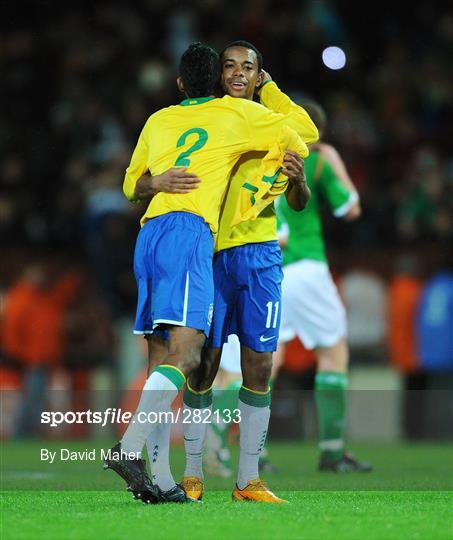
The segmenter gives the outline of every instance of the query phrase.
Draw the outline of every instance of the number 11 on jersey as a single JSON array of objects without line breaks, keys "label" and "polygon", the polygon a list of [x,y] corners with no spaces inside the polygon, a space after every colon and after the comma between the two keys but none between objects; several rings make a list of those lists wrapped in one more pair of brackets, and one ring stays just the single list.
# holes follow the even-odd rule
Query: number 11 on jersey
[{"label": "number 11 on jersey", "polygon": [[266,328],[271,328],[271,322],[272,324],[272,328],[276,328],[278,317],[279,304],[280,302],[278,301],[274,303],[273,304],[271,301],[266,304],[267,310],[267,313]]}]

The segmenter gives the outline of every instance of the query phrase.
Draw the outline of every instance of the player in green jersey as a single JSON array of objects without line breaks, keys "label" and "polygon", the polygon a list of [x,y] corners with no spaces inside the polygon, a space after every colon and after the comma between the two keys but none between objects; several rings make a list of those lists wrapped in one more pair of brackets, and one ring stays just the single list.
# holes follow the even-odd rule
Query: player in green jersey
[{"label": "player in green jersey", "polygon": [[[320,206],[322,199],[329,204],[335,217],[350,220],[358,219],[361,212],[358,194],[338,153],[332,146],[319,142],[311,147],[310,155],[305,159],[305,172],[311,192],[311,197],[304,211],[300,213],[294,212],[282,197],[277,208],[281,244],[284,249],[283,254],[284,276],[282,290],[282,315],[279,346],[274,361],[275,366],[281,365],[287,343],[297,335],[307,349],[314,350],[317,361],[317,373],[315,383],[315,392],[319,426],[321,455],[318,469],[338,472],[371,471],[371,465],[357,461],[345,452],[344,433],[349,352],[346,337],[347,331],[345,310],[329,271],[322,231]],[[321,137],[326,125],[324,110],[314,102],[303,105],[317,126]]]}]

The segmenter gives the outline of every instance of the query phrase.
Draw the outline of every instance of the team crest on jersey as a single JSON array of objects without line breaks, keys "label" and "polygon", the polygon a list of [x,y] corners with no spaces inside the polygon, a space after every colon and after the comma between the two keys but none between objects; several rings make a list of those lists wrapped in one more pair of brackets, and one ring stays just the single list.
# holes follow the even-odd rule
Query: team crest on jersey
[{"label": "team crest on jersey", "polygon": [[208,312],[208,317],[207,321],[209,326],[211,325],[213,316],[213,304],[210,304]]}]

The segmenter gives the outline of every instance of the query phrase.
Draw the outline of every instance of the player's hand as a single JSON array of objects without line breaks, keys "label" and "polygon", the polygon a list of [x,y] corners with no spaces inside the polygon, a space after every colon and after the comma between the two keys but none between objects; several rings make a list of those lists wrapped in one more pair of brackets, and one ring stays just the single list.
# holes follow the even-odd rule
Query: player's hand
[{"label": "player's hand", "polygon": [[347,221],[354,221],[361,217],[362,211],[360,201],[357,201],[348,211],[343,218]]},{"label": "player's hand", "polygon": [[306,181],[303,159],[296,153],[288,150],[285,153],[283,164],[282,173],[288,177],[289,181],[289,185],[284,193],[290,207],[294,210],[298,212],[302,211],[306,206],[310,198],[311,194],[310,190]]},{"label": "player's hand", "polygon": [[260,73],[261,77],[261,82],[258,88],[257,87],[257,91],[259,94],[261,90],[266,82],[271,81],[272,79],[271,75],[266,71],[263,69],[262,68]]},{"label": "player's hand", "polygon": [[304,160],[296,153],[292,151],[286,150],[284,158],[282,172],[288,178],[291,183],[300,183],[306,181],[304,167]]},{"label": "player's hand", "polygon": [[153,187],[156,192],[161,192],[179,194],[189,193],[198,188],[198,184],[202,181],[196,174],[188,172],[186,167],[174,167],[159,175],[153,176]]}]

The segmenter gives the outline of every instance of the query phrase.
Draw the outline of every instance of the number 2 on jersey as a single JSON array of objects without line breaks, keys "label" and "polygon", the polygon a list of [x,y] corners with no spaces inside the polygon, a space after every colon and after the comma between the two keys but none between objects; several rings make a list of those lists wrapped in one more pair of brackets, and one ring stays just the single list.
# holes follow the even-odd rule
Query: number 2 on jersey
[{"label": "number 2 on jersey", "polygon": [[197,140],[186,150],[180,153],[178,157],[175,162],[175,166],[190,166],[190,161],[189,156],[194,152],[204,147],[208,139],[208,134],[206,130],[202,128],[191,128],[183,133],[179,138],[175,147],[179,148],[186,144],[186,140],[190,135],[195,134],[198,136]]}]

